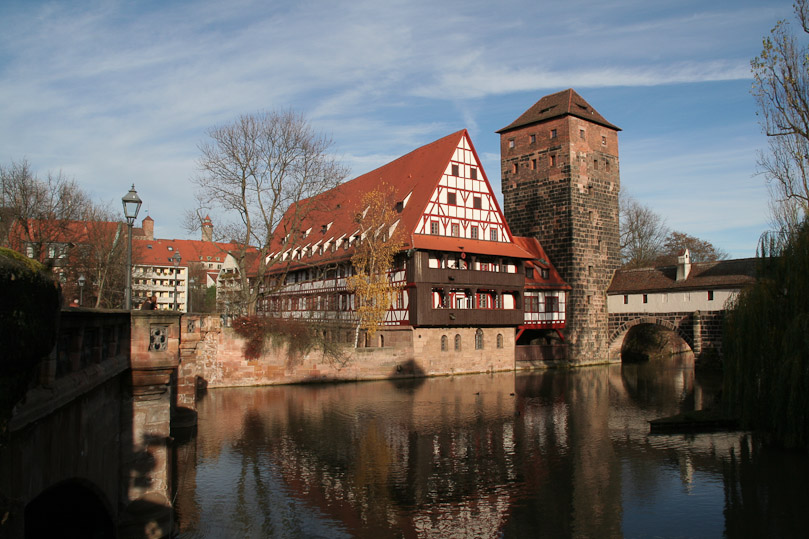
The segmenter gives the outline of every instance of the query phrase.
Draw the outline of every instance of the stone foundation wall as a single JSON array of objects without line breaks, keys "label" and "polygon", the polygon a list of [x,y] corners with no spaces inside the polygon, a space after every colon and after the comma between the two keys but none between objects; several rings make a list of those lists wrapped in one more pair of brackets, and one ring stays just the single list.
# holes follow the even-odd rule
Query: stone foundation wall
[{"label": "stone foundation wall", "polygon": [[[231,328],[223,326],[217,316],[190,315],[182,317],[181,358],[178,370],[178,404],[193,407],[192,388],[205,388],[251,386],[330,381],[347,381],[505,371],[514,370],[514,341],[512,328],[483,328],[483,348],[476,349],[475,328],[388,328],[377,333],[373,340],[374,346],[355,348],[351,345],[335,344],[333,353],[327,354],[318,349],[302,354],[291,354],[285,345],[274,347],[270,342],[261,358],[250,360],[243,358],[244,340]],[[460,339],[460,350],[455,349],[456,334]],[[442,350],[442,336],[446,337],[446,349]],[[385,346],[379,347],[380,337]],[[191,317],[196,321],[189,325]]]}]

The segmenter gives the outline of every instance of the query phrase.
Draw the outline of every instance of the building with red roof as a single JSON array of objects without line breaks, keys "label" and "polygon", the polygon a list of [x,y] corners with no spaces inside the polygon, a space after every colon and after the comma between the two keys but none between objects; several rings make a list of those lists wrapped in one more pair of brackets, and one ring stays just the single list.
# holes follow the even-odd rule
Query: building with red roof
[{"label": "building with red roof", "polygon": [[[349,327],[354,324],[354,297],[346,287],[346,277],[352,273],[351,257],[362,235],[358,217],[365,213],[363,195],[381,187],[398,216],[388,232],[398,231],[404,242],[389,275],[403,287],[383,322],[389,328],[419,328],[420,337],[441,339],[441,350],[449,346],[447,335],[452,328],[476,329],[475,348],[479,344],[478,335],[487,342],[497,342],[500,348],[504,337],[514,341],[515,328],[528,324],[539,329],[564,327],[565,294],[568,289],[536,240],[513,237],[466,129],[459,131],[419,148],[375,170],[362,175],[312,199],[301,202],[310,208],[301,225],[293,218],[296,208],[290,208],[278,227],[270,256],[274,259],[269,272],[277,279],[283,279],[283,285],[259,304],[259,311],[276,316],[319,320]],[[529,295],[532,312],[526,317],[524,296]],[[526,280],[526,268],[530,270],[531,278]]]}]

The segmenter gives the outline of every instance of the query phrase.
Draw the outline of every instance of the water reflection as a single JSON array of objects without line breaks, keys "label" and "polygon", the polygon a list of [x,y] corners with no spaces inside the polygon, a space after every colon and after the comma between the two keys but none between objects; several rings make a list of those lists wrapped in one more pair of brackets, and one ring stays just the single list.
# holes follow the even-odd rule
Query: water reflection
[{"label": "water reflection", "polygon": [[[358,537],[684,536],[737,536],[753,529],[786,533],[806,527],[808,517],[795,510],[779,528],[751,527],[746,521],[767,518],[771,491],[794,485],[768,482],[767,477],[787,478],[791,472],[774,473],[783,460],[758,450],[743,433],[702,434],[695,436],[650,436],[647,421],[712,401],[715,382],[704,383],[688,366],[668,364],[601,367],[569,371],[453,377],[414,381],[213,390],[199,403],[199,435],[178,449],[176,505],[183,537]],[[795,483],[790,508],[809,503],[806,492]],[[789,465],[805,474],[807,463],[803,456]],[[743,486],[754,480],[756,493],[751,496]]]}]

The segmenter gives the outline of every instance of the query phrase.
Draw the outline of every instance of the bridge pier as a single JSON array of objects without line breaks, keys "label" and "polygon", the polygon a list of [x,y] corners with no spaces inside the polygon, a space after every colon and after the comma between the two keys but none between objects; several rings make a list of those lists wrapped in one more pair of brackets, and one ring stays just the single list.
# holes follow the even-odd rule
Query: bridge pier
[{"label": "bridge pier", "polygon": [[[131,319],[131,376],[129,393],[131,412],[125,420],[121,441],[122,447],[127,448],[122,464],[125,475],[122,501],[125,506],[120,519],[119,534],[121,538],[167,537],[172,533],[174,525],[171,498],[171,413],[173,396],[171,386],[179,364],[180,350],[180,315],[176,313],[163,314],[152,311],[133,311]],[[126,419],[131,422],[127,428]]]}]

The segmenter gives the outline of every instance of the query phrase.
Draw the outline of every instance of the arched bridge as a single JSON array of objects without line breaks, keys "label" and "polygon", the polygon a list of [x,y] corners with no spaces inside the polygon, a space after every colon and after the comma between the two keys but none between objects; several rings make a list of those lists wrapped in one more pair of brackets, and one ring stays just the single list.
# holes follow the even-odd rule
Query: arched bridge
[{"label": "arched bridge", "polygon": [[722,328],[727,306],[743,287],[755,281],[756,258],[690,263],[690,253],[686,250],[680,256],[676,265],[651,268],[621,269],[616,271],[608,291],[608,321],[610,360],[619,360],[624,338],[632,328],[641,324],[653,324],[670,330],[679,335],[697,357],[710,349],[722,354]]}]

